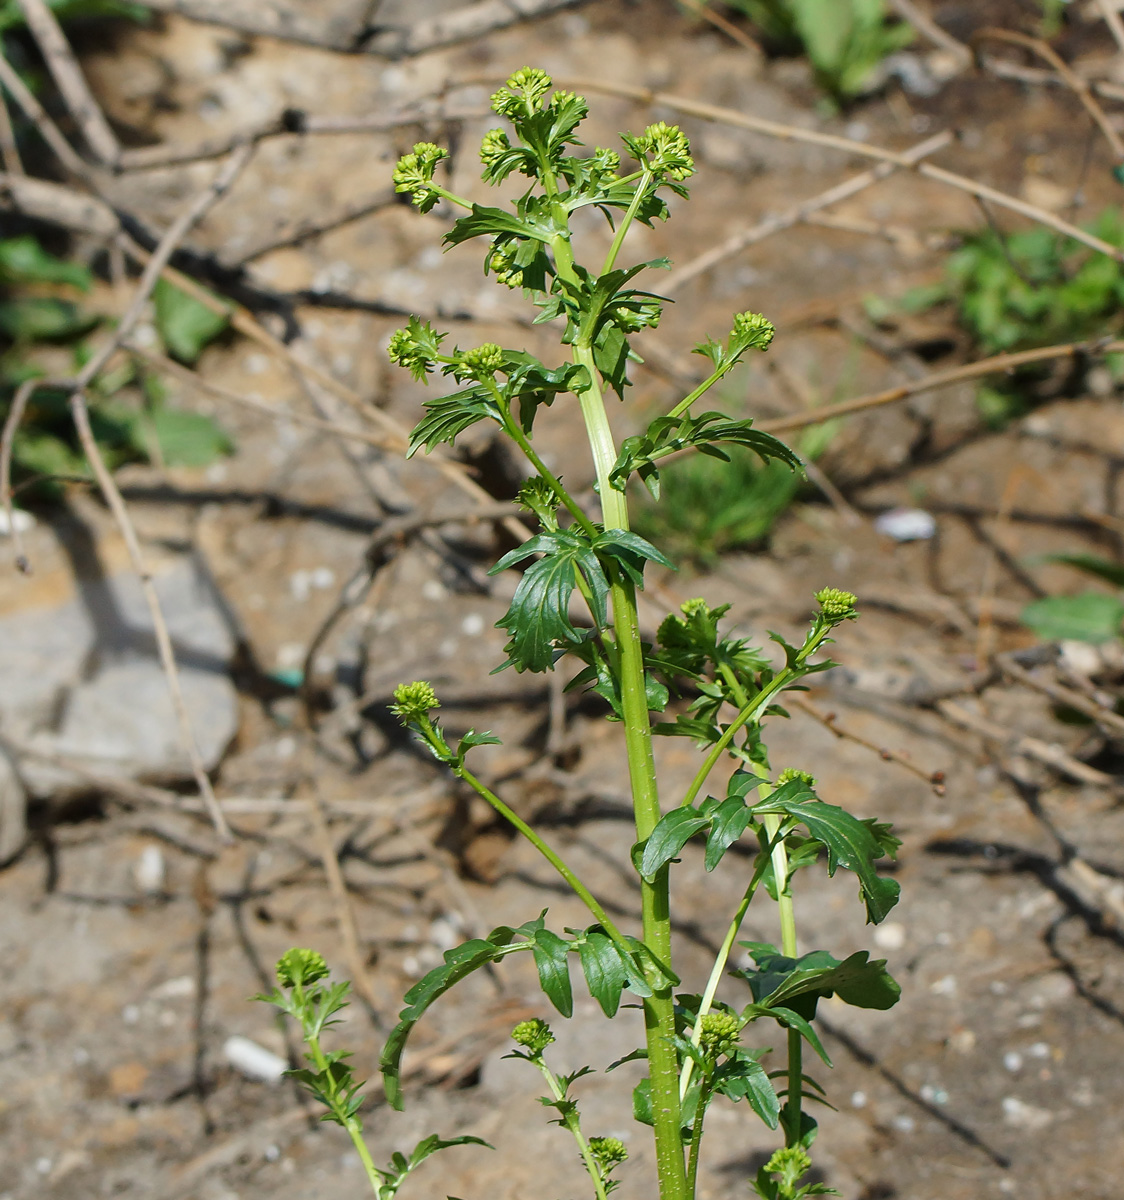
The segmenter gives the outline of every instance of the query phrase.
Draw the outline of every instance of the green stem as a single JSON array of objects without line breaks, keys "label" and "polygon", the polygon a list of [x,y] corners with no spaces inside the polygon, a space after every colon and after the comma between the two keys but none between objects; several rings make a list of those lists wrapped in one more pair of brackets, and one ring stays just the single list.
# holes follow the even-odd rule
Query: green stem
[{"label": "green stem", "polygon": [[465,766],[451,763],[452,771],[471,787],[531,843],[552,866],[582,901],[618,947],[631,958],[634,952],[622,933],[578,876],[535,830],[520,817]]},{"label": "green stem", "polygon": [[[382,1179],[363,1138],[361,1124],[357,1118],[346,1116],[338,1102],[338,1086],[329,1069],[329,1065],[316,1035],[306,1032],[305,1041],[318,1072],[328,1081],[332,1112],[346,1130],[362,1163],[376,1200],[382,1200],[383,1194]],[[294,991],[299,1006],[304,1007],[303,990],[298,984]]]},{"label": "green stem", "polygon": [[[576,1107],[564,1112],[560,1122],[570,1131],[578,1147],[595,1190],[597,1200],[608,1200],[601,1172],[587,1140],[581,1130],[580,1121]],[[551,1093],[556,1101],[564,1100],[566,1094],[555,1075],[540,1056],[532,1060],[543,1076]]]},{"label": "green stem", "polygon": [[438,184],[430,180],[427,186],[447,200],[456,205],[469,211],[473,209],[473,203],[468,199],[461,197]]},{"label": "green stem", "polygon": [[[781,933],[782,953],[787,957],[796,958],[798,954],[794,904],[790,888],[789,869],[786,843],[780,832],[783,819],[781,814],[765,814],[762,823],[772,847],[770,856],[773,868]],[[802,1038],[797,1031],[789,1029],[787,1039],[788,1063],[788,1094],[786,1102],[786,1145],[798,1143],[800,1133],[802,1097]],[[729,664],[722,663],[719,669],[740,706],[746,708],[749,702],[745,692]],[[774,789],[770,784],[763,784],[758,791],[762,799],[767,799]],[[750,764],[752,770],[760,777],[766,777],[765,768],[759,764]]]},{"label": "green stem", "polygon": [[733,360],[728,364],[718,369],[713,373],[672,409],[668,412],[667,417],[677,417],[688,411],[695,402],[730,371],[738,360]]},{"label": "green stem", "polygon": [[706,1106],[709,1094],[709,1079],[704,1079],[700,1093],[692,1128],[691,1142],[688,1155],[687,1180],[687,1196],[693,1200],[696,1194],[697,1177],[703,1128]]},{"label": "green stem", "polygon": [[651,172],[645,167],[633,195],[632,199],[621,220],[603,265],[601,275],[606,274],[613,269],[629,228],[636,215],[645,196],[646,190],[652,178]]}]

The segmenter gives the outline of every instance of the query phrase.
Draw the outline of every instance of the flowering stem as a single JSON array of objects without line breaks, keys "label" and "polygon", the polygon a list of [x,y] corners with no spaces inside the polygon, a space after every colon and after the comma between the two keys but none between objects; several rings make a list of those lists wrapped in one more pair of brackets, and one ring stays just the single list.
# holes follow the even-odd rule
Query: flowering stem
[{"label": "flowering stem", "polygon": [[[583,1160],[588,1174],[593,1184],[597,1200],[608,1200],[601,1171],[591,1148],[580,1127],[580,1118],[576,1104],[568,1104],[559,1109],[561,1116],[559,1121],[573,1136]],[[539,1054],[529,1057],[542,1075],[555,1101],[565,1101],[566,1092],[553,1072]]]}]

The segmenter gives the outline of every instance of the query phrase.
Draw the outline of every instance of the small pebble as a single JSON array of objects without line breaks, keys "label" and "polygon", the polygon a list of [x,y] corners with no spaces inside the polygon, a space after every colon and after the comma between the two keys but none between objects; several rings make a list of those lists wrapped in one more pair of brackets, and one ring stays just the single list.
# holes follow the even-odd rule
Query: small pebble
[{"label": "small pebble", "polygon": [[147,895],[157,895],[164,890],[166,879],[166,867],[163,853],[159,846],[150,844],[143,848],[134,866],[133,875],[138,888]]},{"label": "small pebble", "polygon": [[483,631],[486,624],[482,615],[477,613],[470,613],[462,620],[462,630],[465,635],[471,637],[479,636]]},{"label": "small pebble", "polygon": [[893,1118],[891,1123],[895,1129],[903,1133],[911,1133],[915,1128],[915,1121],[910,1117],[903,1114]]},{"label": "small pebble", "polygon": [[35,517],[19,508],[13,510],[11,520],[5,510],[0,509],[0,536],[6,536],[11,534],[13,527],[20,535],[29,532],[36,524]]},{"label": "small pebble", "polygon": [[132,1025],[138,1023],[140,1016],[140,1008],[136,1005],[131,1004],[125,1006],[122,1011],[122,1019],[125,1024]]},{"label": "small pebble", "polygon": [[934,994],[939,995],[950,995],[955,993],[957,989],[957,981],[955,976],[951,975],[947,975],[933,983],[930,987],[930,991]]},{"label": "small pebble", "polygon": [[234,1034],[223,1043],[223,1055],[232,1066],[247,1078],[269,1083],[277,1083],[288,1068],[288,1063],[279,1056],[247,1038]]},{"label": "small pebble", "polygon": [[1021,1054],[1015,1051],[1008,1051],[1003,1058],[1003,1065],[1009,1072],[1016,1073],[1022,1069],[1023,1065],[1023,1058]]},{"label": "small pebble", "polygon": [[881,949],[892,951],[900,950],[904,946],[906,938],[906,929],[901,923],[890,922],[879,926],[873,934],[873,941]]},{"label": "small pebble", "polygon": [[862,1108],[866,1106],[867,1102],[867,1096],[865,1092],[861,1091],[855,1091],[851,1097],[851,1103],[853,1108]]},{"label": "small pebble", "polygon": [[896,508],[880,515],[875,519],[874,526],[877,531],[899,542],[931,539],[936,533],[937,523],[932,514],[920,509]]}]

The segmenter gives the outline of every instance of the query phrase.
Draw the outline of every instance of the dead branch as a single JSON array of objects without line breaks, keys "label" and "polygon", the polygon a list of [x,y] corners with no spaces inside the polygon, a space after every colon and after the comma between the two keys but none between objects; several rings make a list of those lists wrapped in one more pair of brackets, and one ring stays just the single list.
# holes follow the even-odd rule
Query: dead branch
[{"label": "dead branch", "polygon": [[1124,351],[1124,340],[1102,340],[1094,343],[1070,343],[1000,355],[930,374],[890,389],[819,408],[813,411],[759,422],[759,428],[768,432],[785,432],[821,423],[835,418],[878,407],[928,391],[934,390],[970,379],[1013,370],[1020,366],[1068,358],[1091,357]]},{"label": "dead branch", "polygon": [[902,165],[910,165],[943,148],[953,140],[953,135],[946,131],[929,138],[906,151],[903,156],[904,164],[882,163],[756,224],[732,235],[719,245],[699,255],[672,272],[662,286],[664,293],[673,292],[704,273],[725,262],[736,253],[808,218],[813,214],[851,197],[891,175]]},{"label": "dead branch", "polygon": [[125,540],[131,562],[140,580],[153,625],[161,663],[165,672],[182,739],[200,793],[207,805],[217,834],[225,842],[232,837],[215,796],[194,736],[183,695],[167,623],[128,510],[93,435],[84,390],[133,330],[164,267],[186,234],[229,189],[254,152],[250,145],[233,153],[207,189],[198,195],[165,234],[142,274],[131,303],[112,336],[95,352],[77,377],[70,399],[70,410],[81,444],[105,499]]},{"label": "dead branch", "polygon": [[44,0],[18,0],[27,24],[44,58],[57,87],[91,151],[103,166],[113,166],[121,152],[118,142],[91,92],[76,58],[54,15]]},{"label": "dead branch", "polygon": [[881,746],[847,728],[840,725],[834,712],[824,713],[806,699],[789,696],[786,703],[808,714],[830,731],[836,738],[848,740],[877,754],[882,760],[894,762],[930,785],[937,796],[945,795],[945,775],[944,771],[926,772],[902,752]]},{"label": "dead branch", "polygon": [[16,175],[26,174],[19,154],[9,108],[0,91],[0,158],[6,171]]},{"label": "dead branch", "polygon": [[716,12],[709,7],[708,0],[683,0],[683,4],[697,16],[723,32],[732,39],[747,49],[758,53],[762,52],[760,45],[742,29],[720,13]]},{"label": "dead branch", "polygon": [[1079,783],[1118,791],[1122,785],[1118,779],[1078,760],[1057,743],[1049,743],[1040,739],[1020,734],[996,723],[952,700],[943,699],[936,702],[935,710],[951,724],[978,735],[987,741],[1001,745],[1010,753],[1032,759]]},{"label": "dead branch", "polygon": [[0,176],[0,210],[14,211],[28,217],[60,226],[73,232],[86,234],[103,241],[108,241],[120,232],[121,226],[119,220],[111,207],[103,201],[57,184],[30,177],[3,172]]},{"label": "dead branch", "polygon": [[7,91],[26,117],[31,122],[67,172],[80,179],[89,176],[89,168],[69,143],[18,74],[0,52],[0,84]]},{"label": "dead branch", "polygon": [[1002,653],[995,656],[995,663],[1003,674],[1048,697],[1056,703],[1070,708],[1087,716],[1107,732],[1118,737],[1124,734],[1124,718],[1112,709],[1077,690],[1040,678],[1018,664],[1010,653]]},{"label": "dead branch", "polygon": [[1109,0],[1095,0],[1121,52],[1124,53],[1124,22],[1117,7]]},{"label": "dead branch", "polygon": [[665,107],[705,120],[745,129],[775,138],[815,144],[909,168],[919,175],[1008,209],[1080,242],[1119,262],[1124,262],[1124,251],[1039,207],[969,178],[925,162],[910,164],[903,154],[867,143],[752,116],[730,109],[634,85],[620,84],[598,79],[564,79],[566,86],[630,98],[643,105]]},{"label": "dead branch", "polygon": [[[1043,39],[1031,37],[1014,31],[988,27],[978,31],[973,36],[973,44],[985,40],[998,40],[1025,47],[1049,63],[1062,81],[1075,93],[1091,118],[1107,140],[1118,162],[1124,161],[1124,143],[1093,94],[1089,83],[1076,74],[1054,50]],[[1115,19],[1120,20],[1118,13]]]},{"label": "dead branch", "polygon": [[306,240],[334,230],[393,205],[396,201],[396,193],[392,190],[385,190],[347,205],[342,206],[335,212],[307,217],[259,239],[247,248],[240,249],[236,255],[220,257],[223,265],[232,268],[242,267],[276,249],[296,245]]},{"label": "dead branch", "polygon": [[968,68],[972,62],[972,52],[970,48],[947,32],[911,0],[890,0],[890,5],[903,20],[915,28],[918,33],[928,41],[953,55],[957,61],[961,70]]},{"label": "dead branch", "polygon": [[23,550],[22,536],[14,516],[11,482],[11,465],[15,436],[30,398],[42,381],[32,378],[21,383],[15,393],[0,436],[0,497],[8,522],[8,531],[13,543],[14,559],[17,568],[24,574],[30,574],[30,564]]}]

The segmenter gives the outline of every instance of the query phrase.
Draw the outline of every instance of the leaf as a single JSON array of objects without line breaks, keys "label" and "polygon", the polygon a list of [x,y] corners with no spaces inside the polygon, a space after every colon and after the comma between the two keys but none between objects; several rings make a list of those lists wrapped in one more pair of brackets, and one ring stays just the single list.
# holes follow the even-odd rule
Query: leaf
[{"label": "leaf", "polygon": [[426,401],[424,405],[427,415],[413,430],[406,458],[412,457],[423,446],[427,452],[440,443],[452,444],[461,432],[482,420],[491,419],[501,424],[499,411],[489,391],[478,384],[435,400]]},{"label": "leaf", "polygon": [[234,451],[233,442],[223,429],[210,418],[202,414],[159,406],[148,415],[164,458],[170,466],[203,467]]},{"label": "leaf", "polygon": [[1042,598],[1026,606],[1020,615],[1022,623],[1032,629],[1041,639],[1049,641],[1071,640],[1095,643],[1111,641],[1119,636],[1124,615],[1124,603],[1119,598],[1100,592],[1086,592],[1075,596],[1055,596]]},{"label": "leaf", "polygon": [[551,223],[523,218],[501,209],[474,204],[469,215],[460,218],[444,236],[443,241],[451,247],[480,236],[513,235],[522,238],[528,238],[547,243],[559,232]]},{"label": "leaf", "polygon": [[60,259],[44,250],[33,236],[26,236],[0,240],[0,283],[10,284],[47,283],[61,283],[71,285],[87,293],[93,284],[90,271],[79,263]]},{"label": "leaf", "polygon": [[829,1069],[833,1065],[812,1025],[803,1016],[788,1007],[776,1007],[770,1008],[755,1004],[747,1007],[744,1015],[751,1019],[763,1016],[771,1017],[786,1027],[794,1029],[801,1034]]},{"label": "leaf", "polygon": [[435,1134],[431,1134],[416,1145],[408,1160],[407,1170],[412,1170],[423,1162],[434,1153],[449,1148],[470,1144],[483,1146],[490,1149],[496,1149],[491,1144],[478,1137],[470,1135],[464,1135],[444,1140]]},{"label": "leaf", "polygon": [[1063,564],[1101,579],[1119,588],[1124,588],[1124,564],[1094,555],[1079,553],[1075,554],[1053,554],[1045,556],[1043,561]]},{"label": "leaf", "polygon": [[783,789],[755,808],[755,812],[779,810],[793,817],[806,826],[813,838],[822,843],[827,851],[829,875],[833,875],[840,865],[857,874],[870,923],[881,923],[897,902],[900,888],[896,881],[879,876],[874,865],[875,861],[884,856],[883,846],[869,825],[841,808],[816,799],[806,801],[785,799],[782,795]]},{"label": "leaf", "polygon": [[607,621],[606,601],[609,590],[608,580],[589,540],[571,529],[541,533],[501,558],[488,574],[494,574],[536,553],[545,554],[525,571],[507,611],[496,625],[508,631],[511,639],[505,649],[516,670],[546,671],[553,667],[556,646],[577,645],[584,636],[573,625],[569,616],[570,599],[577,585],[577,572],[579,567],[591,593],[594,620],[602,627]]},{"label": "leaf", "polygon": [[783,1003],[793,1008],[791,1001],[797,998],[811,996],[812,1004],[796,1009],[809,1019],[815,1014],[815,1002],[835,994],[846,1003],[856,1007],[883,1010],[893,1007],[900,998],[900,987],[885,968],[885,960],[869,961],[868,951],[856,952],[841,962],[825,951],[812,952],[795,959],[777,953],[774,947],[744,942],[749,947],[757,967],[756,971],[738,971],[749,983],[755,997],[761,1005],[772,1008]]},{"label": "leaf", "polygon": [[610,529],[602,532],[592,543],[594,550],[618,563],[635,586],[643,590],[643,566],[645,561],[653,561],[662,566],[674,570],[674,564],[647,540],[628,530]]},{"label": "leaf", "polygon": [[380,1059],[386,1097],[393,1108],[401,1110],[404,1106],[400,1079],[401,1057],[414,1026],[432,1003],[458,982],[479,968],[497,960],[516,935],[516,931],[506,926],[501,926],[491,932],[486,939],[474,939],[446,952],[443,964],[431,970],[411,987],[404,996],[405,1006],[399,1014],[399,1022],[388,1037]]},{"label": "leaf", "polygon": [[16,342],[67,340],[85,333],[99,323],[99,317],[84,311],[72,302],[48,297],[27,297],[0,302],[0,332]]},{"label": "leaf", "polygon": [[569,1018],[573,1012],[572,988],[567,958],[572,944],[545,928],[534,932],[532,951],[542,990],[553,1005],[564,1017]]},{"label": "leaf", "polygon": [[618,949],[610,937],[598,925],[586,930],[584,939],[578,942],[579,956],[591,995],[598,1001],[606,1016],[613,1017],[619,1006],[621,994],[634,970],[632,964],[626,965]]},{"label": "leaf", "polygon": [[642,844],[643,848],[637,870],[645,881],[651,883],[662,868],[679,854],[689,839],[695,834],[710,824],[710,817],[702,815],[692,806],[682,806],[669,812],[662,817],[649,836]]},{"label": "leaf", "polygon": [[776,1129],[779,1121],[780,1101],[767,1072],[753,1054],[739,1047],[733,1056],[719,1067],[715,1074],[715,1090],[735,1101],[746,1099],[755,1112],[770,1129]]},{"label": "leaf", "polygon": [[[741,837],[753,819],[753,811],[744,802],[740,796],[734,795],[721,802],[711,813],[712,824],[707,839],[704,867],[709,872],[714,870],[729,847]],[[758,778],[757,783],[763,782]]]},{"label": "leaf", "polygon": [[161,278],[153,291],[156,328],[171,355],[184,363],[191,364],[196,361],[204,348],[228,326],[229,313],[217,313],[186,292]]}]

